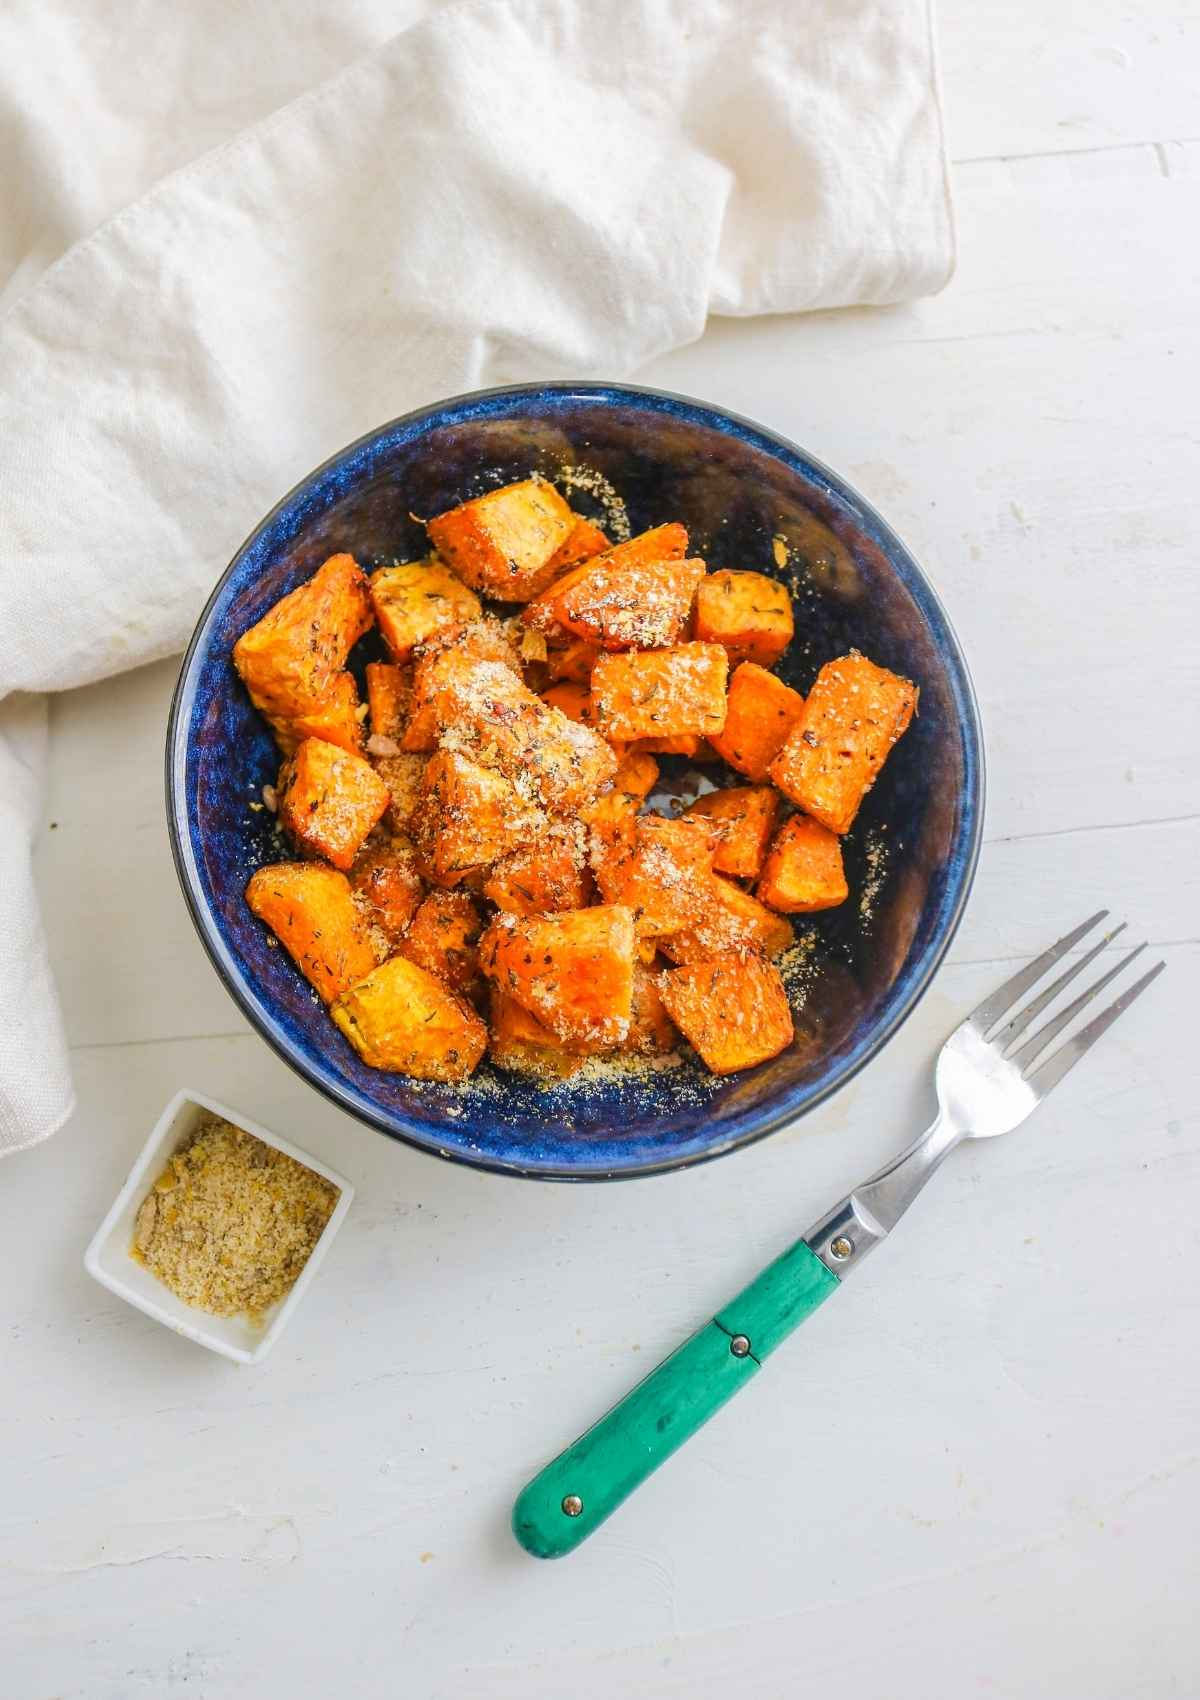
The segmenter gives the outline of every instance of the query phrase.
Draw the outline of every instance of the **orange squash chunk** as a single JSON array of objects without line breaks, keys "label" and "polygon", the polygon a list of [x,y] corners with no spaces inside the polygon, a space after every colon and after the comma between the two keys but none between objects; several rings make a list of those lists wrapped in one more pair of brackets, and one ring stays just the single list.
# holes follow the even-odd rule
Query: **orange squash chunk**
[{"label": "orange squash chunk", "polygon": [[610,546],[608,538],[603,531],[581,516],[573,514],[572,529],[565,540],[547,564],[547,584],[583,562],[607,551]]},{"label": "orange squash chunk", "polygon": [[667,1055],[676,1048],[679,1036],[663,1001],[659,984],[659,976],[638,962],[634,969],[630,1031],[621,1049],[625,1055],[652,1056]]},{"label": "orange squash chunk", "polygon": [[267,925],[326,1004],[371,972],[377,960],[367,925],[355,903],[350,885],[344,874],[319,864],[288,862],[259,868],[252,876],[244,892],[250,909]]},{"label": "orange squash chunk", "polygon": [[791,602],[785,587],[766,575],[753,572],[723,571],[708,575],[697,587],[694,632],[697,640],[720,643],[728,650],[731,666],[747,660],[770,668],[792,641],[794,626]]},{"label": "orange squash chunk", "polygon": [[437,745],[438,728],[435,705],[437,694],[445,681],[456,676],[468,681],[477,662],[488,661],[502,664],[520,678],[520,662],[499,621],[485,617],[465,625],[446,628],[421,644],[415,653],[410,719],[401,743],[405,751],[432,751]]},{"label": "orange squash chunk", "polygon": [[400,954],[436,976],[463,996],[472,996],[479,990],[481,982],[478,954],[478,942],[483,929],[482,917],[471,897],[463,891],[437,891],[429,894],[419,906],[400,948]]},{"label": "orange squash chunk", "polygon": [[615,551],[590,562],[555,599],[556,621],[568,632],[608,650],[653,649],[674,645],[685,634],[697,588],[705,576],[705,563],[695,559],[667,559],[638,566],[620,565],[614,559]]},{"label": "orange squash chunk", "polygon": [[345,871],[351,867],[362,844],[389,806],[389,789],[365,760],[323,740],[311,738],[304,740],[280,771],[277,786],[279,823],[301,848]]},{"label": "orange squash chunk", "polygon": [[413,673],[411,666],[381,662],[367,663],[365,671],[370,730],[372,738],[389,740],[398,746],[391,754],[399,753],[399,745],[406,728],[411,708]]},{"label": "orange squash chunk", "polygon": [[692,734],[672,737],[660,738],[641,738],[621,747],[632,753],[643,753],[651,755],[672,755],[681,756],[698,763],[712,762],[720,760],[708,739]]},{"label": "orange squash chunk", "polygon": [[702,794],[685,810],[683,818],[702,818],[719,825],[722,835],[713,864],[715,870],[738,878],[755,879],[760,872],[774,825],[779,803],[778,795],[771,786],[731,787]]},{"label": "orange squash chunk", "polygon": [[426,764],[410,819],[410,829],[425,877],[446,888],[460,883],[469,874],[484,868],[545,829],[547,819],[540,809],[526,801],[500,773],[449,749],[439,750]]},{"label": "orange squash chunk", "polygon": [[892,747],[907,728],[917,705],[918,690],[911,682],[875,665],[855,650],[823,666],[810,693],[804,711],[769,770],[772,780],[791,801],[836,834],[847,832]]},{"label": "orange squash chunk", "polygon": [[541,479],[530,479],[490,492],[426,522],[428,534],[439,555],[452,566],[464,583],[504,602],[526,602],[561,571],[556,558],[577,527],[577,518],[557,490]]},{"label": "orange squash chunk", "polygon": [[402,753],[394,756],[370,756],[371,765],[389,791],[390,800],[384,817],[387,828],[394,836],[408,835],[410,818],[419,794],[421,781],[427,763],[424,755]]},{"label": "orange squash chunk", "polygon": [[706,822],[647,815],[631,820],[625,828],[602,841],[593,860],[597,887],[608,902],[626,905],[633,913],[639,938],[673,933],[698,922],[711,902],[711,871],[720,833]]},{"label": "orange squash chunk", "polygon": [[443,681],[434,703],[443,744],[459,748],[476,760],[498,770],[524,795],[536,798],[545,808],[558,811],[574,810],[609,783],[618,765],[617,757],[598,735],[543,702],[505,667],[493,662],[481,662]]},{"label": "orange squash chunk", "polygon": [[757,888],[758,897],[773,909],[787,913],[809,913],[837,906],[849,897],[839,837],[810,817],[798,814],[786,821],[767,854]]},{"label": "orange squash chunk", "polygon": [[265,714],[286,718],[302,715],[325,701],[353,645],[374,622],[365,576],[350,554],[341,554],[330,557],[308,581],[281,599],[237,641],[233,653],[234,664],[256,707]]},{"label": "orange squash chunk", "polygon": [[606,653],[596,662],[590,684],[596,724],[606,738],[626,741],[669,738],[684,735],[709,736],[720,731],[725,722],[728,661],[725,650],[717,644],[687,643],[663,650]]},{"label": "orange squash chunk", "polygon": [[584,1054],[567,1050],[549,1029],[497,984],[491,990],[489,1054],[496,1067],[552,1083],[568,1078],[584,1066]]},{"label": "orange squash chunk", "polygon": [[370,594],[380,631],[395,662],[408,661],[415,646],[447,627],[477,620],[482,612],[480,601],[448,568],[434,558],[379,569],[369,578]]},{"label": "orange squash chunk", "polygon": [[541,700],[550,706],[558,709],[571,720],[579,724],[589,725],[593,723],[593,716],[590,690],[586,684],[564,680],[552,685],[541,693]]},{"label": "orange squash chunk", "polygon": [[550,913],[586,907],[591,894],[591,881],[585,858],[584,834],[576,822],[554,822],[542,836],[495,862],[483,887],[483,895],[500,909],[523,915]]},{"label": "orange squash chunk", "polygon": [[362,722],[363,713],[355,680],[349,672],[334,674],[333,682],[323,698],[301,714],[293,716],[266,716],[280,749],[284,755],[291,755],[305,738],[314,737],[336,745],[354,754],[361,754],[363,745]]},{"label": "orange squash chunk", "polygon": [[725,1075],[759,1064],[781,1053],[792,1041],[794,1030],[787,994],[778,971],[771,962],[754,952],[736,950],[663,972],[660,978],[661,997],[671,1017],[713,1074]]},{"label": "orange squash chunk", "polygon": [[621,760],[610,789],[583,806],[579,813],[580,820],[603,835],[617,829],[637,815],[645,799],[658,781],[659,766],[652,756],[638,752],[625,754]]},{"label": "orange squash chunk", "polygon": [[332,1019],[369,1067],[402,1073],[414,1078],[456,1083],[469,1077],[486,1051],[487,1028],[469,1004],[431,973],[402,956],[394,956],[341,995],[329,1008]]},{"label": "orange squash chunk", "polygon": [[495,917],[480,943],[481,965],[488,978],[527,1009],[564,1044],[604,1049],[616,1046],[627,1037],[631,1016],[635,937],[632,913],[624,906],[598,906],[551,916],[521,918],[503,911]]},{"label": "orange squash chunk", "polygon": [[546,659],[546,677],[549,682],[568,681],[585,685],[589,683],[595,662],[601,652],[598,646],[580,639],[571,639],[564,647],[548,649]]},{"label": "orange squash chunk", "polygon": [[701,920],[689,927],[659,939],[660,947],[674,962],[685,963],[699,961],[733,949],[757,949],[769,957],[779,956],[793,944],[793,930],[790,923],[732,881],[720,875],[713,875],[709,901]]},{"label": "orange squash chunk", "polygon": [[351,874],[351,884],[360,908],[372,924],[378,927],[393,948],[403,937],[424,895],[424,884],[419,874],[415,852],[408,838],[387,836],[367,842],[355,862]]},{"label": "orange squash chunk", "polygon": [[[522,615],[523,621],[535,628],[554,635],[566,634],[562,621],[563,601],[599,567],[616,583],[625,576],[671,560],[682,560],[687,551],[688,535],[683,525],[673,523],[653,528],[579,565],[553,582],[527,606]],[[584,631],[577,635],[589,637],[590,633]]]},{"label": "orange squash chunk", "polygon": [[756,663],[744,662],[736,668],[729,683],[726,720],[722,729],[710,735],[712,746],[729,765],[757,783],[766,779],[771,763],[782,748],[805,707],[803,697]]}]

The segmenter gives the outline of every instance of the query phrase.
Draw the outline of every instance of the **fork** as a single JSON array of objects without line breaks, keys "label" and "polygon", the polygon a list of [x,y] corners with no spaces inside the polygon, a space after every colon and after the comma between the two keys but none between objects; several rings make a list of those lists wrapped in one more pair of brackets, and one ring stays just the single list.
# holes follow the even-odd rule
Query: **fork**
[{"label": "fork", "polygon": [[1084,1009],[1147,947],[1140,944],[1027,1037],[1030,1027],[1125,927],[1114,927],[1013,1015],[1014,1006],[1110,912],[1101,910],[1068,933],[979,1005],[950,1036],[939,1054],[936,1070],[938,1113],[931,1127],[907,1149],[854,1190],[523,1489],[514,1506],[512,1525],[517,1541],[535,1557],[559,1557],[575,1549],[662,1463],[756,1373],[765,1359],[890,1233],[950,1152],[962,1141],[1005,1134],[1019,1125],[1166,966],[1161,960],[1047,1057],[1044,1053]]}]

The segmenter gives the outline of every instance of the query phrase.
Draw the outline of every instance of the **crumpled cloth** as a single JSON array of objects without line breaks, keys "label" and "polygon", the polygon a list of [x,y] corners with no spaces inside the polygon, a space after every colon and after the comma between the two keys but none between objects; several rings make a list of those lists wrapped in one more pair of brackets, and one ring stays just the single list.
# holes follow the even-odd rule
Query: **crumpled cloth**
[{"label": "crumpled cloth", "polygon": [[[953,234],[928,0],[418,0],[246,7],[237,0],[9,0],[0,17],[0,697],[72,688],[179,650],[227,558],[277,497],[331,451],[383,420],[455,392],[505,381],[622,375],[701,334],[708,314],[747,315],[907,300],[942,288],[953,269]],[[44,707],[27,695],[0,704],[0,1152],[45,1137],[71,1113],[70,1070],[29,868],[45,755]]]}]

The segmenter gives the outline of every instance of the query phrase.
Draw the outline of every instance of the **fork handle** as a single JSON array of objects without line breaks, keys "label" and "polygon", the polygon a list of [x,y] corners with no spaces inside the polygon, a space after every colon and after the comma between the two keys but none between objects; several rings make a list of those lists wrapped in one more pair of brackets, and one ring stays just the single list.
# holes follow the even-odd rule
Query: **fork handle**
[{"label": "fork handle", "polygon": [[689,1339],[529,1483],[515,1502],[512,1524],[517,1541],[534,1556],[551,1559],[569,1553],[594,1531],[642,1482],[756,1374],[763,1360],[838,1287],[839,1281],[803,1239],[774,1261],[712,1320]]}]

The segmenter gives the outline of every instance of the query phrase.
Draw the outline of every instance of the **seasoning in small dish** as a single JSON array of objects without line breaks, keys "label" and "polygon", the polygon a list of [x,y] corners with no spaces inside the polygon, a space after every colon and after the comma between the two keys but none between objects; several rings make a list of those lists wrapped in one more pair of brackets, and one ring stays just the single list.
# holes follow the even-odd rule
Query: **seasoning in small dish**
[{"label": "seasoning in small dish", "polygon": [[340,1197],[338,1187],[300,1162],[215,1114],[200,1120],[171,1157],[137,1210],[130,1255],[166,1286],[181,1302],[216,1316],[246,1315],[257,1320],[290,1292],[327,1226]]}]

